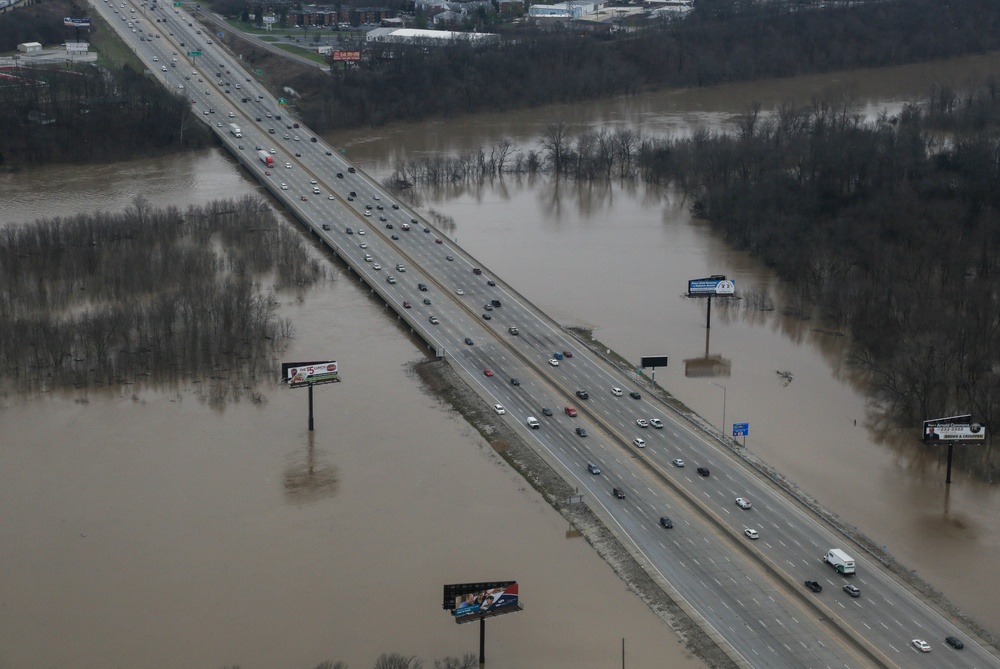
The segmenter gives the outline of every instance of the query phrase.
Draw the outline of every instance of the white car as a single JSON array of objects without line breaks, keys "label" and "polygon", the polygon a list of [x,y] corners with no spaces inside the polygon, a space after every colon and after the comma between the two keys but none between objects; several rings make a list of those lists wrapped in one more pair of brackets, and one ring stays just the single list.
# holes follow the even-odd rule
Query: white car
[{"label": "white car", "polygon": [[276,149],[270,147],[269,152],[271,155],[275,155],[276,153]]},{"label": "white car", "polygon": [[676,459],[672,460],[672,464],[676,467],[682,468],[685,467],[685,463],[683,459]]},{"label": "white car", "polygon": [[463,295],[465,294],[463,289],[460,288],[456,290],[456,294],[459,295]]},{"label": "white car", "polygon": [[645,441],[641,438],[636,437],[638,438],[633,439],[632,443],[636,446],[640,448],[644,448],[645,446]]},{"label": "white car", "polygon": [[612,387],[611,391],[614,396],[619,397],[623,395],[623,390],[617,387]]},{"label": "white car", "polygon": [[372,256],[366,254],[364,258],[365,261],[368,262],[373,262],[373,260]]},{"label": "white car", "polygon": [[288,185],[285,183],[281,183],[280,186],[282,190],[288,190]]},{"label": "white car", "polygon": [[362,241],[359,245],[359,248],[365,249],[368,247],[367,243],[363,242]]},{"label": "white car", "polygon": [[653,419],[649,419],[649,424],[653,427],[657,429],[663,429],[663,424],[661,420],[656,418],[651,418]]},{"label": "white car", "polygon": [[637,425],[642,428],[646,428],[650,425],[646,419],[637,419],[636,422]]},{"label": "white car", "polygon": [[328,195],[328,200],[335,200],[335,197],[332,195]]},{"label": "white car", "polygon": [[380,196],[378,194],[374,194],[376,195],[373,195],[373,199],[376,200],[380,200]]},{"label": "white car", "polygon": [[738,497],[735,501],[738,506],[742,509],[750,509],[751,505],[750,501],[744,498]]},{"label": "white car", "polygon": [[152,60],[154,61],[152,62],[158,62],[159,60],[160,59],[156,56],[154,56]]},{"label": "white car", "polygon": [[364,235],[366,234],[364,230],[363,229],[359,229],[357,233],[359,235]]},{"label": "white car", "polygon": [[559,360],[552,358],[554,359],[549,359],[548,362],[551,366],[555,366],[553,367],[559,366]]},{"label": "white car", "polygon": [[318,182],[314,179],[311,179],[310,182],[312,185],[316,185],[317,183]]},{"label": "white car", "polygon": [[929,644],[925,641],[921,639],[912,639],[911,644],[918,650],[925,653],[931,652],[931,648]]},{"label": "white car", "polygon": [[285,165],[286,169],[290,169],[292,168],[292,164],[290,162],[286,162]]},{"label": "white car", "polygon": [[759,538],[759,535],[757,531],[751,528],[746,528],[743,533],[750,539],[755,540]]},{"label": "white car", "polygon": [[502,415],[506,413],[506,411],[502,404],[495,404],[494,407],[495,412],[499,415]]},{"label": "white car", "polygon": [[378,263],[374,263],[372,267],[375,270],[381,270],[381,265]]}]

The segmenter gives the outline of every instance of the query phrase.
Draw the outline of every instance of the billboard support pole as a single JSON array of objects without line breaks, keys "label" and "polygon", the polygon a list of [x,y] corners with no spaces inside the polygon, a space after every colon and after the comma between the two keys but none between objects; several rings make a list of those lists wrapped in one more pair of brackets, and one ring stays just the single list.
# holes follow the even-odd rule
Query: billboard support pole
[{"label": "billboard support pole", "polygon": [[707,321],[706,328],[709,329],[711,328],[711,300],[713,296],[709,295],[707,301]]},{"label": "billboard support pole", "polygon": [[946,484],[950,485],[952,481],[951,478],[952,466],[953,444],[950,440],[948,444],[947,467],[946,480]]},{"label": "billboard support pole", "polygon": [[485,666],[485,617],[480,618],[480,644],[479,663],[481,668]]},{"label": "billboard support pole", "polygon": [[313,396],[313,384],[310,383],[308,387],[308,430],[313,432],[314,428]]}]

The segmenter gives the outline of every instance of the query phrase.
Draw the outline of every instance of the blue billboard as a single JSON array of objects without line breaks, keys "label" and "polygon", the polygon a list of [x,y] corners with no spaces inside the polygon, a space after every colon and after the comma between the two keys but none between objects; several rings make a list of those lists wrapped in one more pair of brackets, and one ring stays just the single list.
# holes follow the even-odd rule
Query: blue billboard
[{"label": "blue billboard", "polygon": [[706,278],[690,280],[688,282],[688,296],[698,296],[735,295],[735,282],[723,276],[714,276]]}]

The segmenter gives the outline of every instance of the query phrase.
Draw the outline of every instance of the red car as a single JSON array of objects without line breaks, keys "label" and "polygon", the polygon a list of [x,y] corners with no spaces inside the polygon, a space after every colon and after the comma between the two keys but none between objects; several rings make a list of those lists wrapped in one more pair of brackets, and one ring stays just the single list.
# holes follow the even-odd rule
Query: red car
[{"label": "red car", "polygon": [[443,241],[441,239],[437,239],[435,240],[437,244],[443,244]]},{"label": "red car", "polygon": [[484,371],[484,375],[488,377],[492,377],[494,375],[491,369],[487,368]]},{"label": "red car", "polygon": [[577,410],[572,406],[565,406],[564,411],[568,416],[573,417],[577,416]]},{"label": "red car", "polygon": [[301,201],[307,201],[307,197],[305,196],[300,196]]},{"label": "red car", "polygon": [[563,354],[565,358],[572,358],[573,356],[572,352],[566,351],[564,351]]},{"label": "red car", "polygon": [[409,302],[405,301],[403,303],[403,307],[407,309],[409,309],[411,308],[411,304]]}]

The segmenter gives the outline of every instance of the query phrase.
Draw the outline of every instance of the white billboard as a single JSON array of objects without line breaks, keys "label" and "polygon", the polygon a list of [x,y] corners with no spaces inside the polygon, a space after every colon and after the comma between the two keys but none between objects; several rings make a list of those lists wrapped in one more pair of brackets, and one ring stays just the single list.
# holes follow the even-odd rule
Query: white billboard
[{"label": "white billboard", "polygon": [[985,441],[987,428],[979,423],[971,422],[971,415],[964,415],[923,421],[923,438],[924,442],[939,441]]}]

